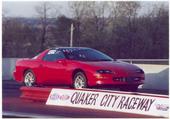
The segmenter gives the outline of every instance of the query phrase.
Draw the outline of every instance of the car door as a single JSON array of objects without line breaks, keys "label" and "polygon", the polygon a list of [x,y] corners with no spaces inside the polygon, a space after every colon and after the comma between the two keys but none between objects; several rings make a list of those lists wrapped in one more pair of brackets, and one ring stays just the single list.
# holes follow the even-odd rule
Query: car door
[{"label": "car door", "polygon": [[42,65],[43,68],[41,69],[45,70],[43,72],[46,77],[46,84],[63,84],[65,83],[66,67],[65,57],[63,53],[61,51],[55,50],[49,50],[47,54],[43,57],[43,65],[42,63],[43,67]]}]

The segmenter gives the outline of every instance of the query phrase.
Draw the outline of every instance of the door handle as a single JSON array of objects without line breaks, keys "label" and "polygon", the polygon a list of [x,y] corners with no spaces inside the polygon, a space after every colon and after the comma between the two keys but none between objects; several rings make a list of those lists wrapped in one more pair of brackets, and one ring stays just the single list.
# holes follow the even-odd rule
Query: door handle
[{"label": "door handle", "polygon": [[63,63],[63,62],[59,60],[58,63]]},{"label": "door handle", "polygon": [[58,60],[60,61],[57,61],[59,64],[66,65],[66,62],[64,61]]}]

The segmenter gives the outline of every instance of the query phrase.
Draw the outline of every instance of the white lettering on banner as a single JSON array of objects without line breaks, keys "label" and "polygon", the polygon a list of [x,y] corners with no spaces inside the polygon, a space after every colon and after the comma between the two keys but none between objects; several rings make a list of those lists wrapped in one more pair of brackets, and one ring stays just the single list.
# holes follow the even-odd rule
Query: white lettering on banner
[{"label": "white lettering on banner", "polygon": [[97,91],[97,92],[90,90],[79,90],[59,89],[52,89],[52,90],[47,100],[46,104],[48,105],[65,106],[74,107],[85,108],[96,109],[113,111],[129,113],[138,114],[148,115],[155,116],[164,117],[168,117],[169,107],[169,98],[163,97],[164,98],[159,97],[149,96],[138,95],[126,94],[120,94],[112,92],[103,92]]}]

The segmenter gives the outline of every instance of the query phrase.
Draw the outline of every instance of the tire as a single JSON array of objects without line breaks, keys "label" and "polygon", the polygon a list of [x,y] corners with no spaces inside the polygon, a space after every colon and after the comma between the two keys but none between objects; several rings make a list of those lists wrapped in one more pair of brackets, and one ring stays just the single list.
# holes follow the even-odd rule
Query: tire
[{"label": "tire", "polygon": [[35,76],[33,72],[34,71],[28,70],[27,70],[24,75],[24,82],[23,80],[24,85],[28,87],[32,87],[35,86],[35,82],[36,82]]},{"label": "tire", "polygon": [[78,72],[74,75],[73,82],[73,88],[77,89],[86,88],[87,88],[87,79],[84,73],[82,72]]}]

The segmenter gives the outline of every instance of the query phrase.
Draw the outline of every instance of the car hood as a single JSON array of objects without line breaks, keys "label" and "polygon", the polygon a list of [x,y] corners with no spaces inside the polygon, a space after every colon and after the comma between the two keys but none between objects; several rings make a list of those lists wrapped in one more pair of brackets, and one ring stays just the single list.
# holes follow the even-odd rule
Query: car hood
[{"label": "car hood", "polygon": [[115,71],[122,71],[129,72],[133,72],[140,69],[140,68],[132,64],[120,61],[100,61],[96,62],[84,62],[87,64],[95,67],[99,69],[107,69]]}]

